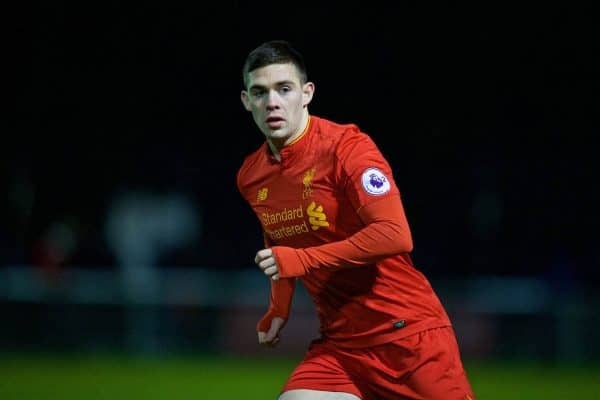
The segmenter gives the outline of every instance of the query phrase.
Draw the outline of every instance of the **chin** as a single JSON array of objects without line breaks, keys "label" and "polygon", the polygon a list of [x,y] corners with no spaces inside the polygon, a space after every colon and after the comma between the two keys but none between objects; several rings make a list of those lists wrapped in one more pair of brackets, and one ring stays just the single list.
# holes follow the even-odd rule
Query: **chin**
[{"label": "chin", "polygon": [[266,136],[269,138],[276,139],[284,139],[288,137],[289,136],[289,132],[283,130],[279,130],[271,131],[273,130],[269,130],[266,132]]}]

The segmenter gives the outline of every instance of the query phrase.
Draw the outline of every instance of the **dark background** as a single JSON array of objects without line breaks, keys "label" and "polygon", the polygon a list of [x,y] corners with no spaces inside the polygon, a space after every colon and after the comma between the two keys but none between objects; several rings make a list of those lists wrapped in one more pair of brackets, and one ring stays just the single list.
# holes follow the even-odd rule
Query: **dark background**
[{"label": "dark background", "polygon": [[0,200],[0,265],[36,264],[36,245],[52,221],[67,220],[77,234],[77,246],[59,262],[61,269],[71,266],[110,268],[116,263],[102,230],[111,196],[122,189],[140,189],[158,193],[178,191],[189,195],[203,212],[202,239],[160,259],[161,266],[200,266],[226,269],[248,266],[262,243],[257,221],[236,190],[235,174],[245,155],[261,145],[262,136],[240,104],[241,69],[246,53],[266,39],[288,39],[305,55],[310,79],[317,85],[310,113],[342,122],[354,122],[372,136],[393,167],[414,236],[416,265],[432,276],[507,275],[548,277],[557,281],[597,282],[599,278],[596,145],[599,51],[596,18],[591,10],[545,4],[522,6],[401,4],[361,5],[326,3],[319,5],[224,1],[217,3],[147,2],[136,4],[116,2],[53,3],[24,6],[5,16],[12,28],[3,61],[11,67],[5,78],[16,88],[9,100],[9,116],[3,129],[0,164],[3,194]]}]

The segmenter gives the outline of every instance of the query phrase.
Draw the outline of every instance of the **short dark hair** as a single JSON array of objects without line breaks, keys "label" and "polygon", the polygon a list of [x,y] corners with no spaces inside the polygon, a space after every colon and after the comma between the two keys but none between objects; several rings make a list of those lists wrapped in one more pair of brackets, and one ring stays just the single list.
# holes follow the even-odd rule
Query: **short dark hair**
[{"label": "short dark hair", "polygon": [[306,83],[308,79],[306,68],[302,54],[292,46],[290,42],[283,40],[272,40],[263,43],[251,51],[248,55],[242,69],[242,76],[244,87],[247,87],[248,81],[248,75],[251,71],[273,64],[285,64],[290,63],[294,65],[299,73],[300,79],[302,84]]}]

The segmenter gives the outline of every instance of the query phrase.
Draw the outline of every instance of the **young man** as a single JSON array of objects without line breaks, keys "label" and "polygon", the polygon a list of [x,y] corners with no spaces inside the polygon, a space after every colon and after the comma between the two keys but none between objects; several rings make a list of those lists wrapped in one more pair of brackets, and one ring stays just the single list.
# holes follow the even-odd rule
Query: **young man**
[{"label": "young man", "polygon": [[286,323],[297,277],[304,284],[316,307],[320,323],[320,338],[312,342],[304,359],[292,373],[282,390],[279,400],[392,399],[470,400],[474,397],[463,368],[450,320],[428,281],[413,265],[409,254],[412,250],[412,239],[399,193],[389,165],[372,140],[355,125],[343,125],[309,114],[308,109],[316,87],[308,79],[302,55],[284,41],[269,41],[250,52],[243,67],[242,103],[266,139],[264,144],[245,159],[238,172],[237,183],[240,192],[256,214],[264,231],[265,247],[256,253],[255,262],[271,283],[270,307],[257,326],[259,343],[269,346],[278,344],[280,331]]}]

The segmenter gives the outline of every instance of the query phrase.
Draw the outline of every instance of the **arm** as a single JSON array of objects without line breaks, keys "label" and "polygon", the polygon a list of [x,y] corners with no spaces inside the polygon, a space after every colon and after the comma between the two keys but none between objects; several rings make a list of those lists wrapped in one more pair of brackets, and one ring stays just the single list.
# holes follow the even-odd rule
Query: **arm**
[{"label": "arm", "polygon": [[257,331],[261,332],[265,332],[269,330],[273,317],[280,317],[284,322],[288,319],[291,303],[295,287],[296,278],[289,278],[287,279],[271,280],[271,291],[269,308],[267,312],[257,325]]},{"label": "arm", "polygon": [[[258,339],[260,343],[269,346],[275,346],[279,340],[279,333],[287,321],[295,288],[296,278],[287,278],[289,279],[270,280],[271,286],[271,290],[269,307],[267,312],[257,324]],[[264,239],[265,248],[269,248],[271,245],[266,235]]]},{"label": "arm", "polygon": [[322,268],[333,269],[355,267],[372,264],[384,258],[398,254],[412,251],[412,238],[401,201],[399,196],[390,196],[364,206],[359,211],[359,215],[366,227],[346,239],[318,246],[301,249],[297,249],[281,246],[273,246],[272,251],[280,278],[298,277],[306,274],[315,269]]}]

